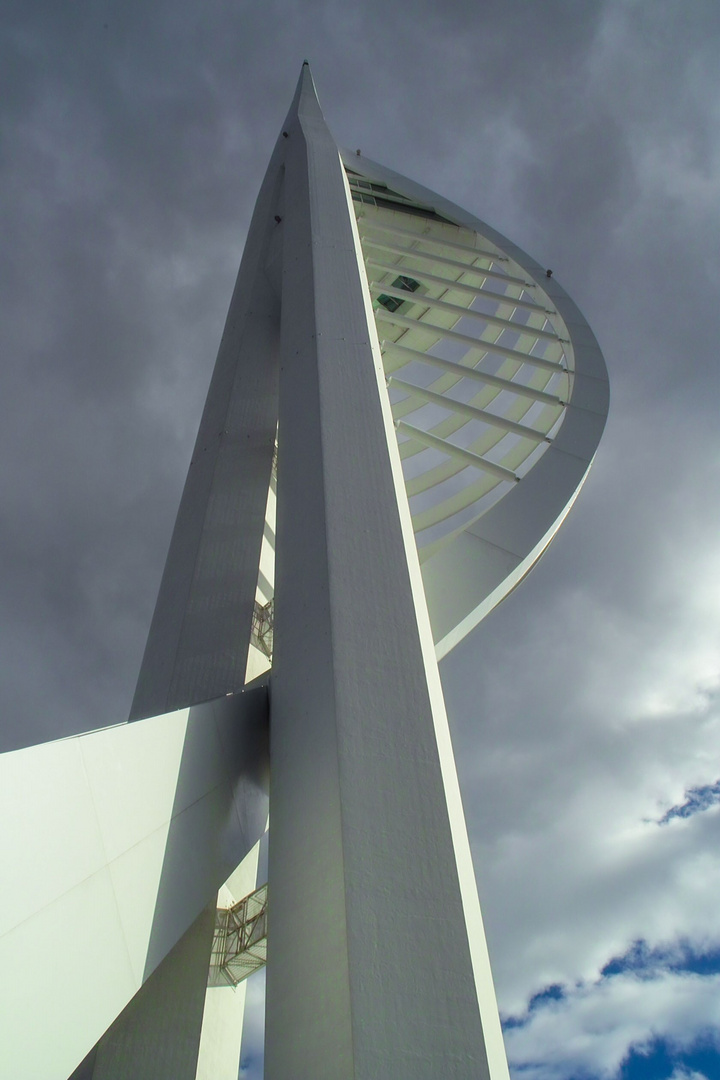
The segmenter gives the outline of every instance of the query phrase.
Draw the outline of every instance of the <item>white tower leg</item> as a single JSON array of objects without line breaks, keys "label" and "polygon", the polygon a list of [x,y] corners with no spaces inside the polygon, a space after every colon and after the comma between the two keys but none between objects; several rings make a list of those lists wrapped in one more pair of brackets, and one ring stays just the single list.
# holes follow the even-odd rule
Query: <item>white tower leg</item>
[{"label": "white tower leg", "polygon": [[396,448],[380,389],[381,368],[372,316],[362,282],[354,227],[339,153],[326,127],[306,67],[288,122],[283,230],[282,348],[280,378],[275,649],[271,688],[271,798],[266,1049],[266,1080],[427,1080],[507,1076],[446,721]]}]

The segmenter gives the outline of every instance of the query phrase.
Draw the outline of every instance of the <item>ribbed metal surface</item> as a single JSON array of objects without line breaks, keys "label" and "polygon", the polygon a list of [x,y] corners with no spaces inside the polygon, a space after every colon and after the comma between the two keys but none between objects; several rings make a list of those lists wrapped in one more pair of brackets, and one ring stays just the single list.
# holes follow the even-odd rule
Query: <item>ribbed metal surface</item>
[{"label": "ribbed metal surface", "polygon": [[563,421],[570,390],[572,359],[567,328],[540,286],[497,245],[477,231],[451,223],[427,205],[403,197],[385,186],[349,173],[349,177],[396,427],[416,539],[422,559],[431,555],[448,540],[481,516],[529,472],[547,449]]}]

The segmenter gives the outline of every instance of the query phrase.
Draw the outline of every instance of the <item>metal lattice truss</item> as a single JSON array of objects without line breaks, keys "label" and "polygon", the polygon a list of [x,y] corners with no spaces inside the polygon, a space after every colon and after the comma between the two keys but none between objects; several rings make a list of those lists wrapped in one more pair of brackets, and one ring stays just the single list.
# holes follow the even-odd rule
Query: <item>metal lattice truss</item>
[{"label": "metal lattice truss", "polygon": [[217,910],[208,982],[209,986],[237,985],[265,965],[267,956],[267,883],[230,908]]},{"label": "metal lattice truss", "polygon": [[272,660],[273,644],[274,610],[274,598],[262,606],[256,599],[254,604],[251,634],[251,641],[268,659]]}]

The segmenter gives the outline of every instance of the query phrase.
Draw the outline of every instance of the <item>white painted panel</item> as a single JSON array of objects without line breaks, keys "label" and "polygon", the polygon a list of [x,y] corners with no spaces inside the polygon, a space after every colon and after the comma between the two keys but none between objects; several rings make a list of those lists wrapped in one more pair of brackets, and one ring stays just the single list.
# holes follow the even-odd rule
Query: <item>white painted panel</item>
[{"label": "white painted panel", "polygon": [[219,884],[230,872],[233,862],[227,861],[223,851],[223,836],[232,825],[232,788],[227,782],[209,792],[173,819],[168,835],[162,870],[162,874],[149,941],[145,972],[146,977],[152,972],[195,918],[215,895]]},{"label": "white painted panel", "polygon": [[1,1010],[0,1047],[7,1060],[26,1060],[29,1032],[36,1032],[38,1014],[51,1040],[56,1029],[68,1032],[58,1074],[39,1066],[40,1058],[30,1055],[30,1071],[10,1073],[11,1079],[68,1076],[143,982],[217,893],[218,887],[263,833],[267,816],[266,757],[262,725],[267,695],[261,688],[192,710],[178,712],[0,756],[0,864],[2,868],[0,954],[4,992],[12,997],[12,1009]]},{"label": "white painted panel", "polygon": [[567,411],[558,437],[555,441],[555,448],[583,459],[586,463],[590,463],[596,451],[605,423],[605,416],[586,410],[570,407]]},{"label": "white painted panel", "polygon": [[459,614],[474,611],[496,587],[497,588],[521,562],[518,556],[465,531],[459,534],[452,543],[446,545],[422,565],[422,574],[435,642],[440,643],[457,625]]},{"label": "white painted panel", "polygon": [[137,842],[139,837],[146,836],[168,822],[173,812],[179,768],[185,739],[189,710],[182,710],[132,725],[132,731],[125,726],[97,733],[91,737],[73,740],[80,750],[84,762],[103,839],[107,859],[112,860]]},{"label": "white painted panel", "polygon": [[573,377],[573,386],[572,405],[603,416],[607,414],[609,398],[609,393],[607,381],[577,373]]},{"label": "white painted panel", "polygon": [[109,865],[116,903],[136,984],[140,985],[144,977],[148,947],[152,930],[158,888],[163,866],[169,823],[166,823],[153,833],[136,843]]},{"label": "white painted panel", "polygon": [[0,864],[3,886],[0,890],[0,935],[56,899],[70,888],[102,867],[106,858],[78,739],[50,743],[0,755]]},{"label": "white painted panel", "polygon": [[564,452],[555,443],[548,450],[532,471],[529,478],[519,484],[487,514],[469,527],[470,532],[525,559],[529,553],[559,518],[565,514],[569,502],[576,493],[589,467],[589,462]]},{"label": "white painted panel", "polygon": [[105,869],[93,874],[0,939],[0,1019],[1,1075],[9,1080],[66,1080],[136,989],[116,906],[109,872]]},{"label": "white painted panel", "polygon": [[183,762],[178,774],[173,815],[183,811],[219,782],[230,779],[234,766],[234,759],[229,760],[219,738],[212,703],[194,707],[190,712],[183,749]]}]

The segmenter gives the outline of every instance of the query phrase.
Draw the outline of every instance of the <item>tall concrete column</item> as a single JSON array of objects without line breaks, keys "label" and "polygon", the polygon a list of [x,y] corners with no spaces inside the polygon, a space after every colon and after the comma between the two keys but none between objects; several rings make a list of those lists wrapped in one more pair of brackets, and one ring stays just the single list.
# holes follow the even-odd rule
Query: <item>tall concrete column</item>
[{"label": "tall concrete column", "polygon": [[277,227],[274,219],[282,198],[284,140],[279,138],[258,196],[180,504],[129,718],[137,720],[239,691],[245,683],[248,649],[277,424],[277,379],[279,311],[279,288],[273,268]]},{"label": "tall concrete column", "polygon": [[382,368],[343,168],[305,68],[286,126],[279,422],[275,643],[271,691],[271,791],[266,1049],[266,1080],[429,1080],[507,1075],[441,691],[389,409],[381,393]]}]

